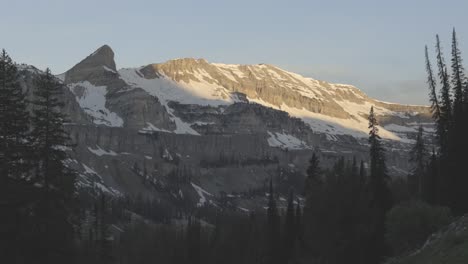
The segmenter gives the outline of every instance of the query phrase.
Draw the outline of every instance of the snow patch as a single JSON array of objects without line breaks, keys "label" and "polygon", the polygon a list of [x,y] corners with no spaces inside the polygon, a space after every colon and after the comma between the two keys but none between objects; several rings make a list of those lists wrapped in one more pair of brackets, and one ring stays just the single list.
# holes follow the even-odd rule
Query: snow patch
[{"label": "snow patch", "polygon": [[165,132],[170,133],[172,132],[164,129],[161,129],[152,124],[153,123],[147,122],[147,124],[148,125],[139,131],[143,133],[148,132]]},{"label": "snow patch", "polygon": [[180,118],[175,115],[173,110],[168,105],[168,101],[174,101],[186,104],[192,104],[207,105],[219,103],[220,104],[227,104],[227,102],[215,101],[209,100],[212,98],[204,98],[203,95],[197,95],[195,91],[177,83],[165,76],[161,76],[160,78],[151,79],[147,79],[141,76],[136,69],[120,69],[119,73],[122,80],[132,87],[137,87],[142,89],[149,93],[149,94],[158,98],[169,114],[176,125],[176,130],[172,132],[179,134],[185,134],[200,135],[199,133],[190,127],[190,124],[183,122]]},{"label": "snow patch", "polygon": [[98,145],[96,149],[89,147],[88,146],[88,150],[94,154],[98,156],[102,156],[106,155],[113,156],[117,156],[118,154],[111,150],[109,151],[104,150],[100,147]]},{"label": "snow patch", "polygon": [[104,125],[112,127],[123,127],[124,121],[115,113],[106,108],[106,98],[107,90],[106,86],[96,86],[86,81],[83,82],[75,83],[69,85],[69,88],[76,98],[81,108],[89,115],[93,118],[93,122],[98,125]]},{"label": "snow patch", "polygon": [[110,67],[104,66],[102,67],[107,71],[114,73],[118,73],[112,69],[108,68]]},{"label": "snow patch", "polygon": [[[360,114],[368,113],[372,105],[367,102],[363,104],[358,104],[347,101],[343,102],[338,102],[343,105],[346,105],[345,109],[350,113],[351,117],[346,119],[334,117],[317,113],[315,113],[303,108],[301,109],[290,107],[283,103],[281,106],[276,106],[268,103],[260,99],[253,99],[249,98],[249,101],[287,112],[291,116],[302,119],[305,123],[309,125],[312,131],[332,135],[350,135],[357,138],[368,138],[368,120]],[[393,133],[381,127],[379,131],[382,138],[400,141],[406,141]],[[388,111],[387,109],[373,107],[378,115]],[[329,139],[334,140],[331,136]]]},{"label": "snow patch", "polygon": [[200,207],[204,205],[207,201],[207,200],[205,195],[209,196],[213,196],[212,194],[206,191],[199,186],[191,182],[192,187],[193,187],[198,194],[200,198],[198,203],[197,206]]},{"label": "snow patch", "polygon": [[268,132],[269,135],[268,142],[271,147],[278,147],[284,149],[309,149],[310,147],[303,141],[291,135],[287,134],[274,132]]}]

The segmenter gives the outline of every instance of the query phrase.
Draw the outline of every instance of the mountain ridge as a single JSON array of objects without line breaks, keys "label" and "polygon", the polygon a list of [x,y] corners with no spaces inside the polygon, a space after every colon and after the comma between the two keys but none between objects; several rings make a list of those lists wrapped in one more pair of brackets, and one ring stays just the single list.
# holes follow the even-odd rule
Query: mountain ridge
[{"label": "mountain ridge", "polygon": [[[429,132],[432,126],[428,108],[383,103],[374,100],[354,86],[329,83],[312,79],[269,65],[235,65],[211,63],[203,59],[183,59],[133,68],[112,69],[114,54],[110,47],[104,46],[81,61],[64,74],[57,76],[63,84],[65,106],[63,110],[71,118],[67,128],[76,147],[70,154],[70,166],[79,172],[79,186],[86,188],[99,188],[114,194],[144,195],[149,197],[171,199],[179,197],[179,191],[170,187],[173,180],[190,179],[181,183],[184,197],[197,197],[197,191],[193,184],[214,195],[206,202],[216,201],[216,193],[246,193],[250,190],[261,190],[273,174],[280,183],[290,178],[302,183],[309,158],[314,152],[322,158],[324,167],[330,166],[339,157],[367,160],[367,115],[371,106],[375,108],[382,126],[380,132],[388,149],[389,171],[394,176],[406,176],[409,170],[408,153],[419,125],[424,125]],[[23,66],[20,70],[22,87],[31,97],[35,88],[34,77],[41,73],[36,68]],[[259,204],[246,196],[239,197],[239,207],[254,208]]]},{"label": "mountain ridge", "polygon": [[[411,115],[427,120],[430,115],[430,107],[383,102],[369,97],[363,91],[352,85],[331,83],[310,78],[284,70],[276,66],[262,63],[252,65],[211,63],[202,58],[179,58],[160,63],[154,63],[135,68],[116,68],[112,49],[108,45],[104,45],[66,72],[64,82],[73,85],[83,81],[98,86],[106,86],[110,94],[130,91],[138,88],[158,99],[162,107],[167,109],[168,117],[175,122],[175,131],[199,134],[179,119],[176,113],[168,106],[169,102],[217,107],[243,101],[255,103],[286,112],[293,117],[299,117],[314,130],[320,133],[351,135],[355,137],[365,137],[367,133],[367,123],[366,116],[372,104],[376,109],[377,114],[381,115],[385,125],[389,119],[397,125],[406,125],[405,121],[412,120]],[[397,131],[387,131],[384,126],[382,137],[399,141],[402,128]],[[150,122],[143,122],[160,131],[171,131],[167,125],[159,126]],[[177,124],[186,127],[178,129]]]}]

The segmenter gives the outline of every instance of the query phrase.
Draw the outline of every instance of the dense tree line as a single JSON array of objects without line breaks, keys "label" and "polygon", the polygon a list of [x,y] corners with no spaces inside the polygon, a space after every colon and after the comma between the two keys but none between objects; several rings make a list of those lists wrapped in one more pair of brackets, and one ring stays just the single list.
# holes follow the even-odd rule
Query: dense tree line
[{"label": "dense tree line", "polygon": [[[152,263],[156,262],[167,263],[347,263],[378,263],[391,254],[385,238],[386,229],[385,222],[386,214],[393,204],[385,162],[384,150],[379,136],[375,115],[371,109],[369,123],[370,162],[367,164],[363,161],[339,159],[331,169],[321,168],[318,156],[314,154],[310,161],[305,182],[305,205],[301,203],[291,188],[289,192],[286,209],[281,209],[278,205],[278,194],[271,178],[269,182],[267,199],[265,211],[242,213],[216,207],[200,208],[192,215],[167,225],[154,219],[150,223],[143,221],[130,221],[124,231],[117,236],[111,255],[123,263]],[[135,208],[126,207],[132,212]]]},{"label": "dense tree line", "polygon": [[378,126],[373,107],[369,115],[369,126],[370,162],[366,165],[363,160],[358,164],[357,160],[348,161],[343,158],[339,159],[332,168],[326,170],[320,167],[320,163],[316,154],[311,158],[305,186],[306,202],[304,213],[306,252],[308,259],[314,260],[318,263],[378,263],[389,254],[385,241],[385,219],[387,211],[391,208],[393,200],[390,190],[384,151],[378,132]]}]

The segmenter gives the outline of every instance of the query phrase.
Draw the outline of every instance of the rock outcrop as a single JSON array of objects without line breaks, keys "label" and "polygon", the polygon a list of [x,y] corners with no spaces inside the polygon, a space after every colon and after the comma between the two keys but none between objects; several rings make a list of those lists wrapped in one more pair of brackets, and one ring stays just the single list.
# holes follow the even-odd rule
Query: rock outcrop
[{"label": "rock outcrop", "polygon": [[108,45],[104,45],[72,68],[66,72],[64,81],[67,83],[74,83],[86,80],[90,82],[95,85],[102,85],[101,80],[104,79],[108,75],[116,74],[117,72],[116,65],[114,59],[114,53]]}]

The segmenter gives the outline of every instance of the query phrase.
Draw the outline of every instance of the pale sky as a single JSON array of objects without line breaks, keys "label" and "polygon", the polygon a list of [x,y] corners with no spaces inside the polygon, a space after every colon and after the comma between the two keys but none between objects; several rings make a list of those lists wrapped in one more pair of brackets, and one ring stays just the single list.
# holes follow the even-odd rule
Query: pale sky
[{"label": "pale sky", "polygon": [[468,1],[399,0],[387,1],[365,0],[346,1],[240,0],[235,1],[207,0],[182,1],[104,0],[0,0],[0,48],[6,48],[15,61],[34,65],[39,68],[50,67],[54,73],[64,72],[103,44],[109,44],[116,54],[117,68],[132,67],[184,57],[204,58],[212,62],[243,64],[267,63],[317,79],[333,82],[352,84],[372,96],[385,101],[415,104],[427,104],[427,89],[425,84],[424,45],[434,46],[435,34],[440,33],[448,63],[450,48],[450,36],[453,26],[457,29],[462,55],[468,56]]}]

